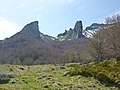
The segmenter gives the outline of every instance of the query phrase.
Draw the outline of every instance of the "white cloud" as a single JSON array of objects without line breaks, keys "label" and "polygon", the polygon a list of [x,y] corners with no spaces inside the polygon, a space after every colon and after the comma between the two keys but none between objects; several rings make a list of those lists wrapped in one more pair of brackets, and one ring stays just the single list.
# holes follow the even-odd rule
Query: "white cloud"
[{"label": "white cloud", "polygon": [[11,36],[17,32],[21,30],[21,28],[15,23],[7,20],[1,17],[0,18],[0,40],[4,39]]}]

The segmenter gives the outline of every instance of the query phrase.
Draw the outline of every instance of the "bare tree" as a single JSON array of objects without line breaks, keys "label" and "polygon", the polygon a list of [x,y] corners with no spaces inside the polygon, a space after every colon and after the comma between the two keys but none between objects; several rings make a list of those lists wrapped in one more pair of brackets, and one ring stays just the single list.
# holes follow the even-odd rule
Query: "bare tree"
[{"label": "bare tree", "polygon": [[94,59],[98,61],[102,60],[103,58],[104,60],[104,56],[105,44],[105,40],[103,36],[103,32],[100,31],[100,30],[95,34],[94,33],[93,37],[88,39],[89,41],[88,50],[90,54],[93,58]]},{"label": "bare tree", "polygon": [[107,29],[107,42],[110,48],[108,49],[112,49],[113,53],[113,57],[117,59],[120,59],[120,15],[119,14],[114,16],[113,16],[106,19],[106,22],[110,24],[110,25]]},{"label": "bare tree", "polygon": [[93,36],[93,37],[88,39],[89,41],[88,49],[90,54],[95,60],[99,61],[99,60],[111,58],[120,59],[120,15],[116,15],[111,17],[110,17],[106,19],[106,25],[107,23],[106,27],[100,28],[100,30],[96,32]]}]

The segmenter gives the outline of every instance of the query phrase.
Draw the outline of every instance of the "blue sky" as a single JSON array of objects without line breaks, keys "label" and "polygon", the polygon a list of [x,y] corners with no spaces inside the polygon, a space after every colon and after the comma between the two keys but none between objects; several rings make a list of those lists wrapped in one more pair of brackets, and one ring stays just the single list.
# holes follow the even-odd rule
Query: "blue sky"
[{"label": "blue sky", "polygon": [[84,28],[89,25],[95,22],[101,23],[99,22],[104,22],[105,18],[106,18],[115,14],[116,14],[120,13],[120,0],[0,0],[0,39],[5,39],[3,38],[9,37],[22,29],[26,24],[36,20],[39,21],[39,27],[41,32],[52,36],[57,36],[58,33],[64,32],[65,29],[73,28],[76,21],[81,20],[83,21]]}]

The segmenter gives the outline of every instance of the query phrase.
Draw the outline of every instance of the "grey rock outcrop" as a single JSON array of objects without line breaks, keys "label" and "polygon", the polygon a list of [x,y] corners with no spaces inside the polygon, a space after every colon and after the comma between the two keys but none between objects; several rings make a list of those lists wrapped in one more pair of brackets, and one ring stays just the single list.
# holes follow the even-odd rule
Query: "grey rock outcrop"
[{"label": "grey rock outcrop", "polygon": [[54,37],[47,35],[44,34],[39,31],[39,28],[38,21],[33,21],[35,22],[30,22],[32,23],[28,24],[22,29],[21,34],[30,38],[39,39],[41,39],[46,42],[50,42],[54,40]]},{"label": "grey rock outcrop", "polygon": [[0,70],[0,79],[4,78],[8,78],[8,74],[7,74],[4,72]]},{"label": "grey rock outcrop", "polygon": [[25,37],[27,34],[27,36],[35,38],[40,38],[40,33],[38,23],[38,21],[33,21],[35,22],[31,22],[31,23],[26,25],[22,30],[20,33],[23,34],[25,34]]},{"label": "grey rock outcrop", "polygon": [[67,71],[66,71],[61,75],[63,76],[67,76],[69,72]]},{"label": "grey rock outcrop", "polygon": [[13,77],[13,76],[6,73],[1,70],[0,71],[0,84],[4,84],[9,82],[11,77],[12,79]]},{"label": "grey rock outcrop", "polygon": [[77,21],[75,25],[73,34],[73,38],[77,38],[75,39],[79,38],[84,37],[83,33],[82,35],[83,29],[82,21]]},{"label": "grey rock outcrop", "polygon": [[2,41],[2,45],[1,46],[5,47],[3,46],[7,45],[7,47],[15,47],[20,45],[21,43],[26,42],[32,42],[36,39],[43,41],[42,40],[40,36],[40,33],[38,23],[38,21],[33,21],[35,22],[32,22],[28,24],[19,32],[18,32],[9,38],[6,39]]},{"label": "grey rock outcrop", "polygon": [[18,39],[16,38],[20,39],[24,39],[27,40],[25,39],[36,38],[40,38],[40,33],[38,23],[38,21],[33,21],[35,22],[32,22],[26,25],[22,30],[11,37],[12,38]]},{"label": "grey rock outcrop", "polygon": [[13,78],[13,76],[6,73],[1,70],[0,71],[0,79],[9,78]]},{"label": "grey rock outcrop", "polygon": [[48,42],[50,42],[54,40],[54,38],[50,36],[46,35],[45,35],[39,31],[39,28],[38,21],[33,21],[35,22],[32,22],[28,24],[19,32],[18,32],[9,38],[6,39],[2,41],[3,43],[2,42],[3,46],[6,44],[9,46],[7,47],[13,47],[17,45],[18,44],[19,46],[20,43],[27,42],[34,42],[36,40],[42,41],[43,43],[43,41]]},{"label": "grey rock outcrop", "polygon": [[58,36],[58,38],[62,38],[66,40],[71,39],[76,39],[84,37],[83,32],[83,28],[82,21],[77,21],[75,24],[74,29],[71,28],[67,31],[66,29],[64,33],[58,34],[57,38]]},{"label": "grey rock outcrop", "polygon": [[39,76],[38,79],[48,78],[47,77],[47,75],[42,75],[44,76]]}]

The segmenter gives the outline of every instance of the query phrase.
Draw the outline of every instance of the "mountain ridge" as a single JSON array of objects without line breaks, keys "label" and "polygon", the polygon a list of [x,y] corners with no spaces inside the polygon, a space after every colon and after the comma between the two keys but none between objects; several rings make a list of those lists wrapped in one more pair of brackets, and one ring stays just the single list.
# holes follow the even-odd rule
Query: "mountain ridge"
[{"label": "mountain ridge", "polygon": [[[87,39],[83,34],[83,30],[82,21],[80,21],[76,22],[74,29],[71,29],[71,31],[67,31],[67,33],[68,34],[64,35],[68,37],[61,40],[61,38],[55,38],[51,36],[47,35],[45,35],[39,31],[38,21],[34,21],[26,25],[25,26],[21,31],[6,39],[1,41],[0,44],[0,63],[3,64],[19,64],[28,65],[35,64],[57,63],[74,62],[78,62],[78,61],[83,59],[84,57],[82,53],[85,47],[86,39]],[[69,41],[69,34],[70,36],[71,37]],[[86,57],[84,58],[88,58],[90,57]],[[71,56],[73,57],[68,57]]]},{"label": "mountain ridge", "polygon": [[[52,41],[53,40],[61,40],[59,41],[64,40],[68,40],[82,38],[89,36],[86,34],[90,34],[89,31],[92,32],[96,31],[100,28],[105,26],[105,24],[94,23],[89,26],[88,26],[84,29],[83,30],[83,25],[81,20],[80,20],[76,22],[74,26],[74,29],[70,28],[69,30],[65,30],[65,32],[63,33],[58,34],[57,37],[49,36],[51,35],[44,34],[41,32],[40,32],[38,23],[39,23],[38,21],[34,21],[30,23],[29,23],[23,27],[23,29],[19,32],[18,32],[10,37],[11,38],[7,38],[4,40],[12,38],[20,34],[24,34],[22,36],[22,38],[28,36],[29,36],[29,38],[31,37],[36,38],[40,38]],[[3,41],[2,39],[1,41]]]}]

